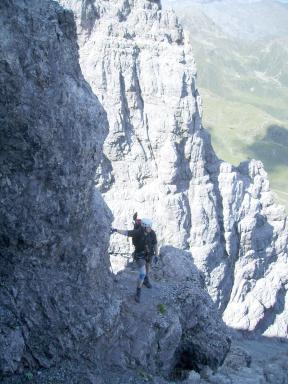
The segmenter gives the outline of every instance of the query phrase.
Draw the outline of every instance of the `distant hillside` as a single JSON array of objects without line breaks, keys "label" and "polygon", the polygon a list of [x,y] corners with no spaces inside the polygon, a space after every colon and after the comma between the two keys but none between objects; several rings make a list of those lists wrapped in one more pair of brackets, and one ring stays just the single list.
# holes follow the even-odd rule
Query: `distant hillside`
[{"label": "distant hillside", "polygon": [[190,1],[173,1],[173,6],[185,27],[189,31],[198,69],[198,83],[204,106],[204,124],[211,132],[214,147],[220,157],[235,164],[246,158],[256,158],[262,160],[268,173],[272,188],[277,192],[278,200],[288,208],[288,112],[287,108],[288,92],[288,5],[272,1],[216,1]]}]

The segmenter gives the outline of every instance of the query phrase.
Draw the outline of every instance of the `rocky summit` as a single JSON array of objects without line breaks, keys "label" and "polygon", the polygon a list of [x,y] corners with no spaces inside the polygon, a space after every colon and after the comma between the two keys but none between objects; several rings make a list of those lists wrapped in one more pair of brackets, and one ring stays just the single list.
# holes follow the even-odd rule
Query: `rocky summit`
[{"label": "rocky summit", "polygon": [[[194,262],[205,275],[205,280],[210,294],[229,326],[242,330],[255,332],[269,336],[287,337],[288,307],[287,279],[288,273],[287,253],[288,235],[287,217],[283,208],[274,201],[265,170],[261,162],[256,160],[244,161],[237,167],[220,160],[214,153],[208,132],[201,126],[202,102],[196,85],[196,68],[190,43],[173,10],[162,11],[160,1],[133,0],[88,1],[60,0],[63,5],[73,10],[76,19],[80,49],[80,63],[84,76],[104,107],[109,123],[109,133],[104,142],[103,153],[95,180],[115,218],[114,225],[118,228],[131,228],[132,214],[136,211],[143,217],[151,216],[161,244],[168,244],[191,252]],[[115,272],[124,267],[131,248],[127,240],[118,236],[114,238],[110,248],[112,265]]]}]

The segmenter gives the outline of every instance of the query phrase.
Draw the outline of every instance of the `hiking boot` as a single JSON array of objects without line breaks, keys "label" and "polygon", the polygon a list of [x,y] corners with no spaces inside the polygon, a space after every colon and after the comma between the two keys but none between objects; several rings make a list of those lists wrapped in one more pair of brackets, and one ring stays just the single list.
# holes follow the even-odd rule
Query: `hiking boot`
[{"label": "hiking boot", "polygon": [[135,301],[138,303],[140,303],[141,293],[141,288],[136,287],[138,288],[137,289],[135,297]]},{"label": "hiking boot", "polygon": [[152,286],[150,282],[148,277],[146,276],[145,276],[143,284],[144,285],[148,288],[152,288]]}]

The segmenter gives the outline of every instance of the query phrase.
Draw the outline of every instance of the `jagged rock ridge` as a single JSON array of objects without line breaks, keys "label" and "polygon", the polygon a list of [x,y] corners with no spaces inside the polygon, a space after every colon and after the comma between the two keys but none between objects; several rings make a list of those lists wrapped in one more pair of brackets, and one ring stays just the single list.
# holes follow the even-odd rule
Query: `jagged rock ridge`
[{"label": "jagged rock ridge", "polygon": [[[86,1],[61,0],[62,4],[73,9],[77,21],[80,47],[80,63],[85,77],[105,107],[109,122],[109,133],[105,141],[104,150],[96,181],[114,215],[116,226],[130,226],[132,213],[136,211],[154,218],[155,226],[161,242],[191,251],[196,264],[205,274],[209,292],[224,315],[225,322],[234,327],[250,331],[256,330],[264,334],[287,337],[288,302],[287,297],[287,220],[284,210],[274,203],[266,174],[260,161],[244,162],[237,168],[218,159],[211,146],[209,135],[201,126],[202,104],[196,85],[196,69],[190,45],[173,11],[161,11],[161,2],[140,0]],[[128,242],[116,240],[113,246],[115,264],[120,262],[118,254],[129,250]]]}]

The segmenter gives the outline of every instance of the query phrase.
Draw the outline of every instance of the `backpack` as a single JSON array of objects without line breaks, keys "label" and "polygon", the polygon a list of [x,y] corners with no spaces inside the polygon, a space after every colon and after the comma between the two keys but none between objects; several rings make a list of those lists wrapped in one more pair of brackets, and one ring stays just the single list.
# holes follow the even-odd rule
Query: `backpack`
[{"label": "backpack", "polygon": [[[134,229],[137,229],[141,227],[141,219],[137,219],[137,217],[134,221]],[[132,237],[132,243],[135,247],[135,241],[136,241],[135,237]]]}]

